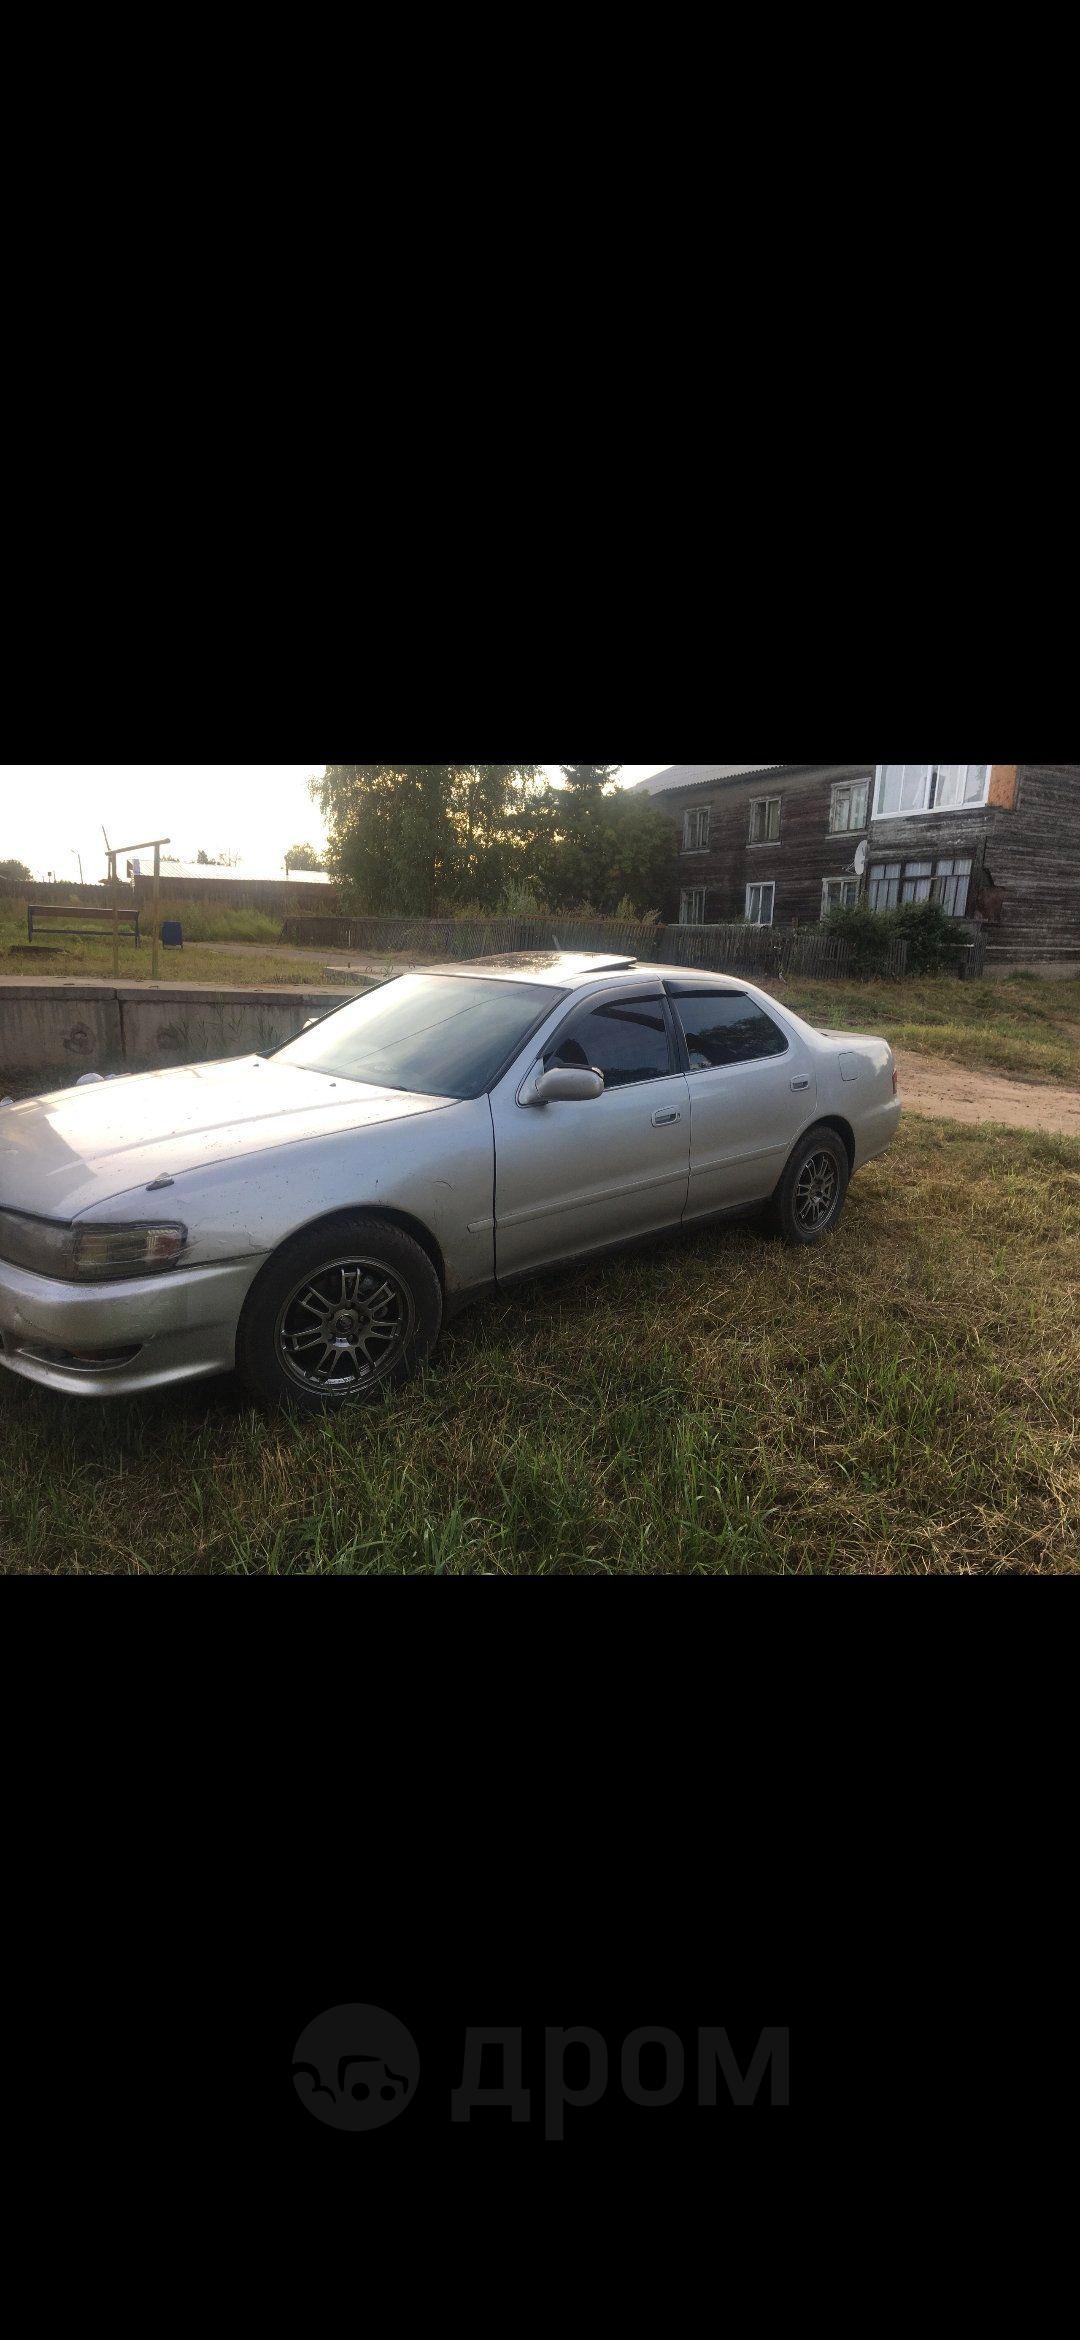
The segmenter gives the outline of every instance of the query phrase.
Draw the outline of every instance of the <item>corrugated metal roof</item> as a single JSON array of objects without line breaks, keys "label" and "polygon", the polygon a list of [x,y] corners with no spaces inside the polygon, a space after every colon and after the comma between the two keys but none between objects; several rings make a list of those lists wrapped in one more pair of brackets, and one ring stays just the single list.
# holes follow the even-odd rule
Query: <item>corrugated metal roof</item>
[{"label": "corrugated metal roof", "polygon": [[786,768],[778,764],[702,765],[674,765],[637,784],[633,792],[645,792],[655,795],[721,781],[781,770]]}]

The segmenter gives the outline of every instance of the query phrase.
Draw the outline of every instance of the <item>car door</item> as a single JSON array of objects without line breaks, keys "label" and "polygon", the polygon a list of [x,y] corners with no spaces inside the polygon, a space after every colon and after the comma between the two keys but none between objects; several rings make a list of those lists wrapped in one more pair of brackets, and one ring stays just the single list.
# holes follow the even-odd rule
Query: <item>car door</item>
[{"label": "car door", "polygon": [[691,1104],[691,1158],[687,1222],[721,1210],[766,1199],[774,1191],[796,1139],[814,1118],[817,1094],[814,1060],[796,1031],[768,1012],[767,1007],[736,987],[708,987],[690,980],[666,985],[685,1046]]},{"label": "car door", "polygon": [[501,1282],[553,1263],[679,1225],[689,1191],[690,1129],[689,1094],[670,1008],[660,983],[653,987],[596,996],[569,1011],[543,1047],[543,1066],[592,1067],[605,1075],[604,1094],[588,1101],[525,1105],[520,1100],[536,1070],[532,1059],[523,1082],[519,1067],[491,1098],[495,1145],[496,1274]]}]

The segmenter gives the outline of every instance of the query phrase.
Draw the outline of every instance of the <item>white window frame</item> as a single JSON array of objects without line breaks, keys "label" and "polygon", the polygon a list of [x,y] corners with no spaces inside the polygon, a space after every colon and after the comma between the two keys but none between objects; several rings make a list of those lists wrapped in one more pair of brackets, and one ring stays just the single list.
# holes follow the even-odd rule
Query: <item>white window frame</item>
[{"label": "white window frame", "polygon": [[[749,826],[748,845],[754,849],[771,846],[780,842],[782,826],[782,795],[751,798],[749,805]],[[754,815],[761,807],[765,810],[765,834],[757,839],[754,835]],[[774,804],[777,809],[776,835],[769,834],[769,813]]]},{"label": "white window frame", "polygon": [[[868,826],[874,783],[869,776],[863,780],[834,784],[831,791],[829,818],[829,834],[861,833]],[[863,798],[862,818],[858,820],[851,818],[852,801],[860,791]],[[838,820],[837,813],[842,799],[849,816],[846,820]]]},{"label": "white window frame", "polygon": [[[911,902],[940,901],[950,917],[966,918],[974,870],[974,859],[970,856],[947,856],[928,859],[910,856],[897,861],[876,863],[870,867],[868,901],[870,909],[889,910]],[[962,887],[964,909],[957,907]]]},{"label": "white window frame", "polygon": [[[836,877],[825,877],[822,882],[822,918],[833,907],[857,906],[860,895],[860,880],[856,875],[844,874]],[[836,904],[830,900],[831,889],[841,888],[840,900]]]},{"label": "white window frame", "polygon": [[[689,807],[684,811],[682,852],[703,852],[709,850],[711,822],[711,806]],[[690,837],[692,824],[698,841],[691,843]],[[703,834],[696,834],[703,829]]]},{"label": "white window frame", "polygon": [[[775,912],[775,881],[754,881],[746,885],[745,917],[748,923],[762,926],[773,927]],[[768,917],[753,918],[751,910],[751,898],[754,894],[769,895]]]},{"label": "white window frame", "polygon": [[[875,767],[874,809],[872,817],[874,821],[918,818],[948,814],[956,815],[979,809],[987,804],[993,766],[960,766],[922,765]],[[903,809],[888,811],[882,809],[886,779],[890,771],[920,776],[921,800]],[[964,792],[959,801],[936,802],[939,775],[960,769],[964,776]],[[976,782],[976,792],[969,796],[966,789]]]},{"label": "white window frame", "polygon": [[[706,914],[707,903],[705,886],[690,888],[684,888],[681,893],[680,910],[680,926],[703,926],[706,922]],[[687,915],[687,905],[697,902],[700,898],[701,916]]]}]

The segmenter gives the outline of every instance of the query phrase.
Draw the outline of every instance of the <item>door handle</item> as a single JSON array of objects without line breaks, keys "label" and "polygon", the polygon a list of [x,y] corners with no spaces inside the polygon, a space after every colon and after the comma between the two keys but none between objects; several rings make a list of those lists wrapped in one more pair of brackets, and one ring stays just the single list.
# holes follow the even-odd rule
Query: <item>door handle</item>
[{"label": "door handle", "polygon": [[680,1110],[658,1110],[652,1114],[652,1126],[657,1128],[679,1123],[682,1117]]},{"label": "door handle", "polygon": [[804,1077],[792,1079],[790,1085],[792,1090],[797,1092],[807,1090],[810,1085],[809,1079]]}]

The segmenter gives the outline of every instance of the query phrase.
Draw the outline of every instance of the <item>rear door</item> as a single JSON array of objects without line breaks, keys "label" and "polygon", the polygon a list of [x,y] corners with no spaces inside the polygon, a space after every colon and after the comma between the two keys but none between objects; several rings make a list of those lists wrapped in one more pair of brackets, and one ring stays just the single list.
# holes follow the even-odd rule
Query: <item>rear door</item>
[{"label": "rear door", "polygon": [[544,1069],[562,1065],[594,1067],[605,1075],[605,1094],[591,1101],[523,1107],[519,1071],[494,1093],[496,1270],[500,1280],[680,1224],[689,1191],[690,1129],[689,1093],[670,1007],[659,982],[653,987],[602,995],[571,1009],[543,1047]]},{"label": "rear door", "polygon": [[814,1060],[798,1034],[770,1014],[765,1006],[734,986],[710,988],[690,981],[668,983],[667,988],[685,1046],[691,1110],[691,1158],[687,1222],[727,1208],[766,1199],[774,1191],[796,1139],[815,1117],[817,1098]]}]

